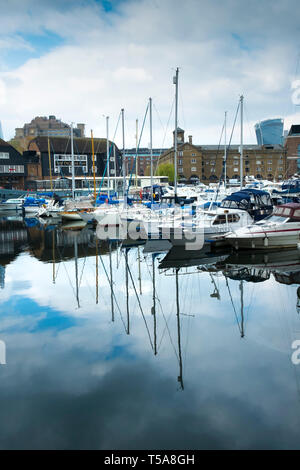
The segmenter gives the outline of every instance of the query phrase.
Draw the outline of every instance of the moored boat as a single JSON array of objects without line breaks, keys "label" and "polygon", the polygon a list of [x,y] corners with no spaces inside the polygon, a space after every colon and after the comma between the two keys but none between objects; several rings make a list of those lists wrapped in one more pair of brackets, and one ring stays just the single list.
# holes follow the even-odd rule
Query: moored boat
[{"label": "moored boat", "polygon": [[300,204],[296,203],[289,203],[276,207],[272,215],[261,221],[255,223],[255,224],[244,227],[225,235],[225,240],[237,249],[243,248],[252,249],[263,249],[286,248],[297,247],[300,241]]}]

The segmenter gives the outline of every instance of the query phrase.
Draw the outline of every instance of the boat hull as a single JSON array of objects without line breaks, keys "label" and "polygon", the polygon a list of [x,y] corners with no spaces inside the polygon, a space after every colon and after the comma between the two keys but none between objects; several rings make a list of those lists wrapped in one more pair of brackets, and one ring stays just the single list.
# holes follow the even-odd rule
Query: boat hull
[{"label": "boat hull", "polygon": [[263,233],[261,236],[253,237],[226,237],[227,242],[231,245],[236,249],[272,249],[277,248],[284,249],[288,248],[297,247],[300,242],[300,228],[299,230],[287,235],[286,233],[279,233],[271,236],[267,236]]}]

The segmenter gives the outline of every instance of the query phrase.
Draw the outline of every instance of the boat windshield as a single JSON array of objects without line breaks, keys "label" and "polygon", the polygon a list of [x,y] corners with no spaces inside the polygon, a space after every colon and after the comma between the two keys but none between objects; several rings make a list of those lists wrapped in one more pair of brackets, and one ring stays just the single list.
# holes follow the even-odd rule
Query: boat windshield
[{"label": "boat windshield", "polygon": [[283,215],[275,214],[273,214],[266,218],[261,221],[262,223],[267,222],[272,222],[279,223],[281,224],[286,222],[290,218]]}]

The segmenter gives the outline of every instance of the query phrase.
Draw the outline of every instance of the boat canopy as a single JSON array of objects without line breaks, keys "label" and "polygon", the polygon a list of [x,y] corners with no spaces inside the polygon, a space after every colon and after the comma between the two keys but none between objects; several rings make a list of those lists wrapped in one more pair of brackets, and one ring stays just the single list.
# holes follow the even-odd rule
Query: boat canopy
[{"label": "boat canopy", "polygon": [[288,203],[290,204],[285,204],[278,206],[275,207],[273,214],[274,215],[282,217],[289,218],[296,221],[300,221],[300,204],[294,203]]},{"label": "boat canopy", "polygon": [[221,206],[226,207],[235,206],[227,203],[232,201],[238,203],[236,206],[240,206],[238,204],[244,201],[244,205],[248,206],[250,202],[255,203],[259,205],[272,205],[271,199],[269,193],[265,191],[260,190],[251,188],[247,189],[244,189],[240,191],[234,193],[226,197],[222,202]]}]

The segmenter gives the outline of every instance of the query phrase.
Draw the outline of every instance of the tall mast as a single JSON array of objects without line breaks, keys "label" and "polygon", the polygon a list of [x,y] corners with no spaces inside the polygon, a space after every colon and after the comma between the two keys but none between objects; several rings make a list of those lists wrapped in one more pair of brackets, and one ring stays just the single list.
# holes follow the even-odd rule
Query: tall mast
[{"label": "tall mast", "polygon": [[72,170],[72,197],[74,200],[75,196],[75,176],[74,159],[74,150],[73,133],[73,123],[71,123],[71,152]]},{"label": "tall mast", "polygon": [[96,196],[97,198],[96,191],[96,186],[95,169],[95,163],[94,146],[93,132],[91,129],[91,137],[92,151],[92,155],[93,173],[94,191],[94,201],[96,204]]},{"label": "tall mast", "polygon": [[157,355],[157,336],[156,317],[156,299],[155,280],[155,256],[153,253],[152,258],[152,270],[153,290],[153,301],[152,312],[154,323],[154,354]]},{"label": "tall mast", "polygon": [[75,267],[75,271],[76,289],[76,298],[78,306],[78,308],[80,308],[79,297],[79,292],[78,273],[78,247],[77,232],[74,237],[74,249]]},{"label": "tall mast", "polygon": [[122,123],[122,139],[123,143],[122,156],[122,162],[123,182],[123,189],[124,207],[125,207],[127,203],[125,192],[126,192],[126,174],[125,155],[125,141],[124,122],[124,109],[121,109]]},{"label": "tall mast", "polygon": [[107,164],[107,172],[108,196],[109,198],[110,192],[110,164],[109,145],[109,118],[107,115],[106,120],[106,140],[107,146],[106,146]]},{"label": "tall mast", "polygon": [[137,188],[137,177],[139,173],[139,166],[138,149],[138,119],[136,119],[136,136],[135,134],[136,140],[136,181],[135,185]]},{"label": "tall mast", "polygon": [[225,115],[224,130],[224,187],[226,190],[227,176],[227,167],[226,169],[227,161],[227,138],[226,134],[227,118],[227,111],[225,111]]},{"label": "tall mast", "polygon": [[114,192],[118,191],[117,190],[117,186],[116,173],[117,164],[116,159],[116,148],[115,144],[113,144],[114,160],[114,169],[115,167],[114,173],[115,177],[114,178]]},{"label": "tall mast", "polygon": [[241,126],[240,147],[240,187],[242,190],[243,184],[243,99],[244,99],[243,95],[241,95],[240,100],[240,108]]},{"label": "tall mast", "polygon": [[240,281],[240,285],[241,301],[241,337],[242,339],[245,335],[244,334],[244,311],[243,294],[243,280]]},{"label": "tall mast", "polygon": [[52,195],[53,198],[53,186],[52,175],[51,160],[50,143],[49,134],[48,136],[48,151],[49,167],[50,182],[50,186]]},{"label": "tall mast", "polygon": [[181,345],[180,324],[180,316],[179,295],[178,276],[178,272],[179,270],[177,267],[176,272],[176,300],[177,320],[178,340],[178,347],[179,367],[179,371],[178,382],[180,383],[182,390],[184,389],[183,378],[183,371],[182,358]]},{"label": "tall mast", "polygon": [[127,333],[129,336],[130,332],[130,326],[129,307],[129,295],[128,276],[128,251],[129,250],[125,249],[125,259],[126,277],[126,302],[127,320]]},{"label": "tall mast", "polygon": [[95,242],[96,248],[95,252],[96,264],[96,304],[98,304],[98,291],[99,293],[98,284],[98,239],[97,237]]},{"label": "tall mast", "polygon": [[150,126],[150,160],[151,178],[151,182],[150,180],[151,188],[151,203],[153,203],[153,161],[152,142],[152,98],[149,98],[149,108]]},{"label": "tall mast", "polygon": [[177,67],[175,77],[173,77],[173,84],[175,84],[175,125],[174,146],[174,189],[175,201],[176,203],[177,193],[177,138],[178,118],[178,76],[179,70]]},{"label": "tall mast", "polygon": [[112,241],[108,240],[109,246],[109,254],[110,272],[110,278],[111,296],[111,304],[112,318],[112,322],[114,322],[114,303],[113,298],[114,294],[113,287],[112,268],[111,248],[111,242]]}]

